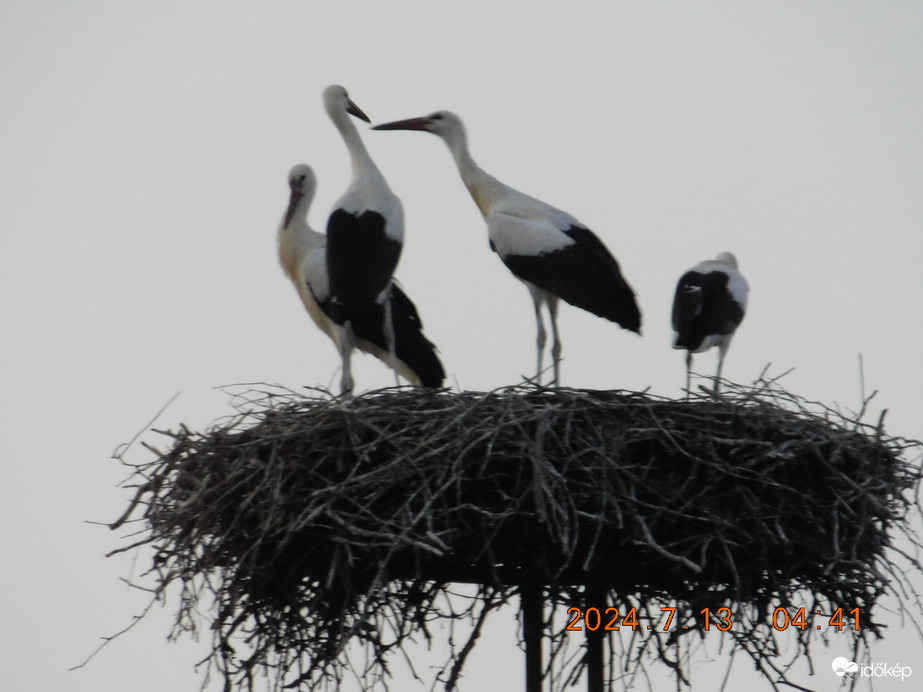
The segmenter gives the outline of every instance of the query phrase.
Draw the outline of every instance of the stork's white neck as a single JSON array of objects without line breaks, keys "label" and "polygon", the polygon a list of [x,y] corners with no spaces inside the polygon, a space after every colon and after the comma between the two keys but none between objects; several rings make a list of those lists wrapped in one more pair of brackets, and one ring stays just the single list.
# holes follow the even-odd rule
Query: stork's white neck
[{"label": "stork's white neck", "polygon": [[479,167],[473,159],[468,149],[466,133],[460,128],[444,135],[443,138],[452,154],[463,182],[486,220],[489,216],[499,197],[509,188]]},{"label": "stork's white neck", "polygon": [[285,273],[292,279],[296,280],[298,268],[304,258],[315,249],[325,244],[326,239],[323,234],[313,230],[308,224],[307,215],[313,196],[306,195],[299,202],[288,224],[281,223],[277,236],[279,259]]},{"label": "stork's white neck", "polygon": [[374,177],[383,180],[383,177],[369,154],[356,126],[351,116],[343,110],[328,111],[329,116],[340,133],[347,147],[351,159],[353,179],[354,183],[363,178]]}]

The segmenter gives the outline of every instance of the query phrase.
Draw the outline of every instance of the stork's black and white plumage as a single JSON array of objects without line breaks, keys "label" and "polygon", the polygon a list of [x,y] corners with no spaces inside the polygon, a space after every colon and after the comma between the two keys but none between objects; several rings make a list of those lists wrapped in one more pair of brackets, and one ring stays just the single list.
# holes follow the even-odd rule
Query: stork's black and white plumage
[{"label": "stork's black and white plumage", "polygon": [[481,169],[470,156],[464,125],[458,116],[447,111],[438,111],[432,115],[378,125],[372,129],[426,131],[440,136],[447,144],[454,158],[463,181],[486,221],[490,245],[514,275],[526,284],[533,300],[537,324],[538,379],[542,370],[542,358],[546,337],[541,311],[543,305],[547,307],[552,333],[553,382],[558,385],[560,378],[561,341],[557,326],[557,309],[559,299],[617,323],[628,330],[640,333],[641,317],[632,289],[622,276],[617,262],[600,239],[583,224],[569,214],[505,185]]},{"label": "stork's black and white plumage", "polygon": [[701,262],[682,275],[677,285],[672,311],[672,326],[675,332],[674,348],[687,350],[686,361],[687,372],[686,389],[690,390],[692,358],[694,353],[700,353],[716,346],[720,349],[715,385],[716,392],[719,386],[724,359],[734,334],[745,315],[749,289],[747,282],[738,270],[737,260],[733,254],[724,251],[714,259]]},{"label": "stork's black and white plumage", "polygon": [[341,135],[347,147],[352,162],[352,180],[346,191],[335,204],[327,225],[328,248],[326,261],[330,284],[332,314],[335,331],[342,332],[337,339],[343,364],[343,391],[352,389],[350,357],[355,335],[354,323],[359,313],[366,313],[374,303],[384,307],[384,329],[390,353],[394,355],[394,329],[391,322],[389,294],[391,289],[391,279],[401,252],[404,230],[404,220],[401,202],[393,193],[370,156],[350,115],[370,122],[368,117],[350,98],[343,86],[333,85],[324,90],[323,100],[326,111]]},{"label": "stork's black and white plumage", "polygon": [[[306,218],[316,190],[316,177],[310,165],[298,164],[289,172],[290,202],[278,234],[279,259],[285,273],[292,281],[306,309],[319,329],[330,337],[340,351],[340,333],[332,316],[334,312],[327,269],[328,238],[310,227]],[[385,307],[374,301],[352,314],[351,325],[355,347],[378,358],[410,382],[417,385],[440,387],[446,374],[433,346],[422,333],[422,325],[414,304],[391,279],[389,303],[394,332],[394,356],[388,346],[384,329]]]}]

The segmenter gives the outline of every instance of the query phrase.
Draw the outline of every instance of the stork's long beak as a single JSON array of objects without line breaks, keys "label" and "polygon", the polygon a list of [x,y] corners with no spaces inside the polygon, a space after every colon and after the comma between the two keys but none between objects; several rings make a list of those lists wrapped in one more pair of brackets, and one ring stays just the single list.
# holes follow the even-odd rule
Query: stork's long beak
[{"label": "stork's long beak", "polygon": [[284,219],[284,227],[288,227],[291,221],[299,202],[303,196],[303,192],[301,189],[293,187],[291,191],[290,200]]},{"label": "stork's long beak", "polygon": [[371,124],[370,118],[350,99],[348,99],[347,106],[347,112],[352,115],[365,121],[366,122]]},{"label": "stork's long beak", "polygon": [[424,117],[413,118],[376,125],[370,128],[376,130],[403,130],[426,131],[429,123],[428,119]]}]

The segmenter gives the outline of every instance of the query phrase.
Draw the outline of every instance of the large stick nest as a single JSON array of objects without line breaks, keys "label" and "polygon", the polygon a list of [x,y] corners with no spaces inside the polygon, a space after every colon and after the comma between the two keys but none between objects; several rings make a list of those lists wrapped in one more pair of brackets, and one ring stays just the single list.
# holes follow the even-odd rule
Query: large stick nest
[{"label": "large stick nest", "polygon": [[[389,656],[418,634],[429,638],[435,619],[466,617],[475,625],[467,644],[454,650],[439,679],[452,688],[487,613],[527,586],[540,587],[547,603],[563,607],[636,607],[641,624],[620,668],[631,667],[644,651],[669,664],[682,681],[688,669],[675,648],[682,634],[703,630],[702,609],[733,608],[732,636],[771,681],[785,680],[787,663],[780,663],[771,618],[777,607],[844,613],[845,635],[859,643],[881,632],[874,607],[895,579],[907,584],[904,570],[893,567],[893,535],[907,536],[909,511],[917,508],[919,469],[906,458],[919,443],[887,436],[882,428],[795,398],[765,380],[755,386],[676,401],[633,392],[548,389],[527,385],[485,393],[387,389],[347,399],[267,388],[247,393],[236,415],[199,434],[184,427],[168,433],[173,446],[153,461],[133,466],[136,496],[118,526],[131,518],[144,524],[137,544],[153,547],[154,592],[161,597],[172,583],[182,587],[176,631],[197,627],[199,609],[209,609],[215,640],[210,664],[231,684],[252,689],[256,673],[265,673],[272,688],[335,686],[349,668],[368,685],[387,681]],[[560,684],[575,680],[585,662],[572,655],[557,673]],[[452,583],[477,583],[474,599],[447,598]],[[813,628],[792,629],[798,655],[807,654]],[[663,631],[659,605],[679,608],[672,631]],[[562,624],[548,632],[558,653],[567,639]],[[846,612],[859,608],[858,632]],[[913,570],[920,562],[903,550]]]}]

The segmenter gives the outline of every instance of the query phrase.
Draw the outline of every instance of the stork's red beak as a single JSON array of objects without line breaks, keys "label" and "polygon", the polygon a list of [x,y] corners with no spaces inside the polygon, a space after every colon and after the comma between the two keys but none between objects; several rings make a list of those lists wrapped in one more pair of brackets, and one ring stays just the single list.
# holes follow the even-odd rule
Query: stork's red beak
[{"label": "stork's red beak", "polygon": [[303,197],[303,190],[292,186],[289,205],[284,218],[284,227],[288,227],[293,217],[295,211],[301,198]]},{"label": "stork's red beak", "polygon": [[347,112],[352,115],[365,121],[366,122],[371,124],[370,118],[350,99],[348,99],[347,106]]},{"label": "stork's red beak", "polygon": [[428,119],[424,117],[418,117],[376,125],[370,128],[376,130],[403,130],[426,131],[429,123]]}]

